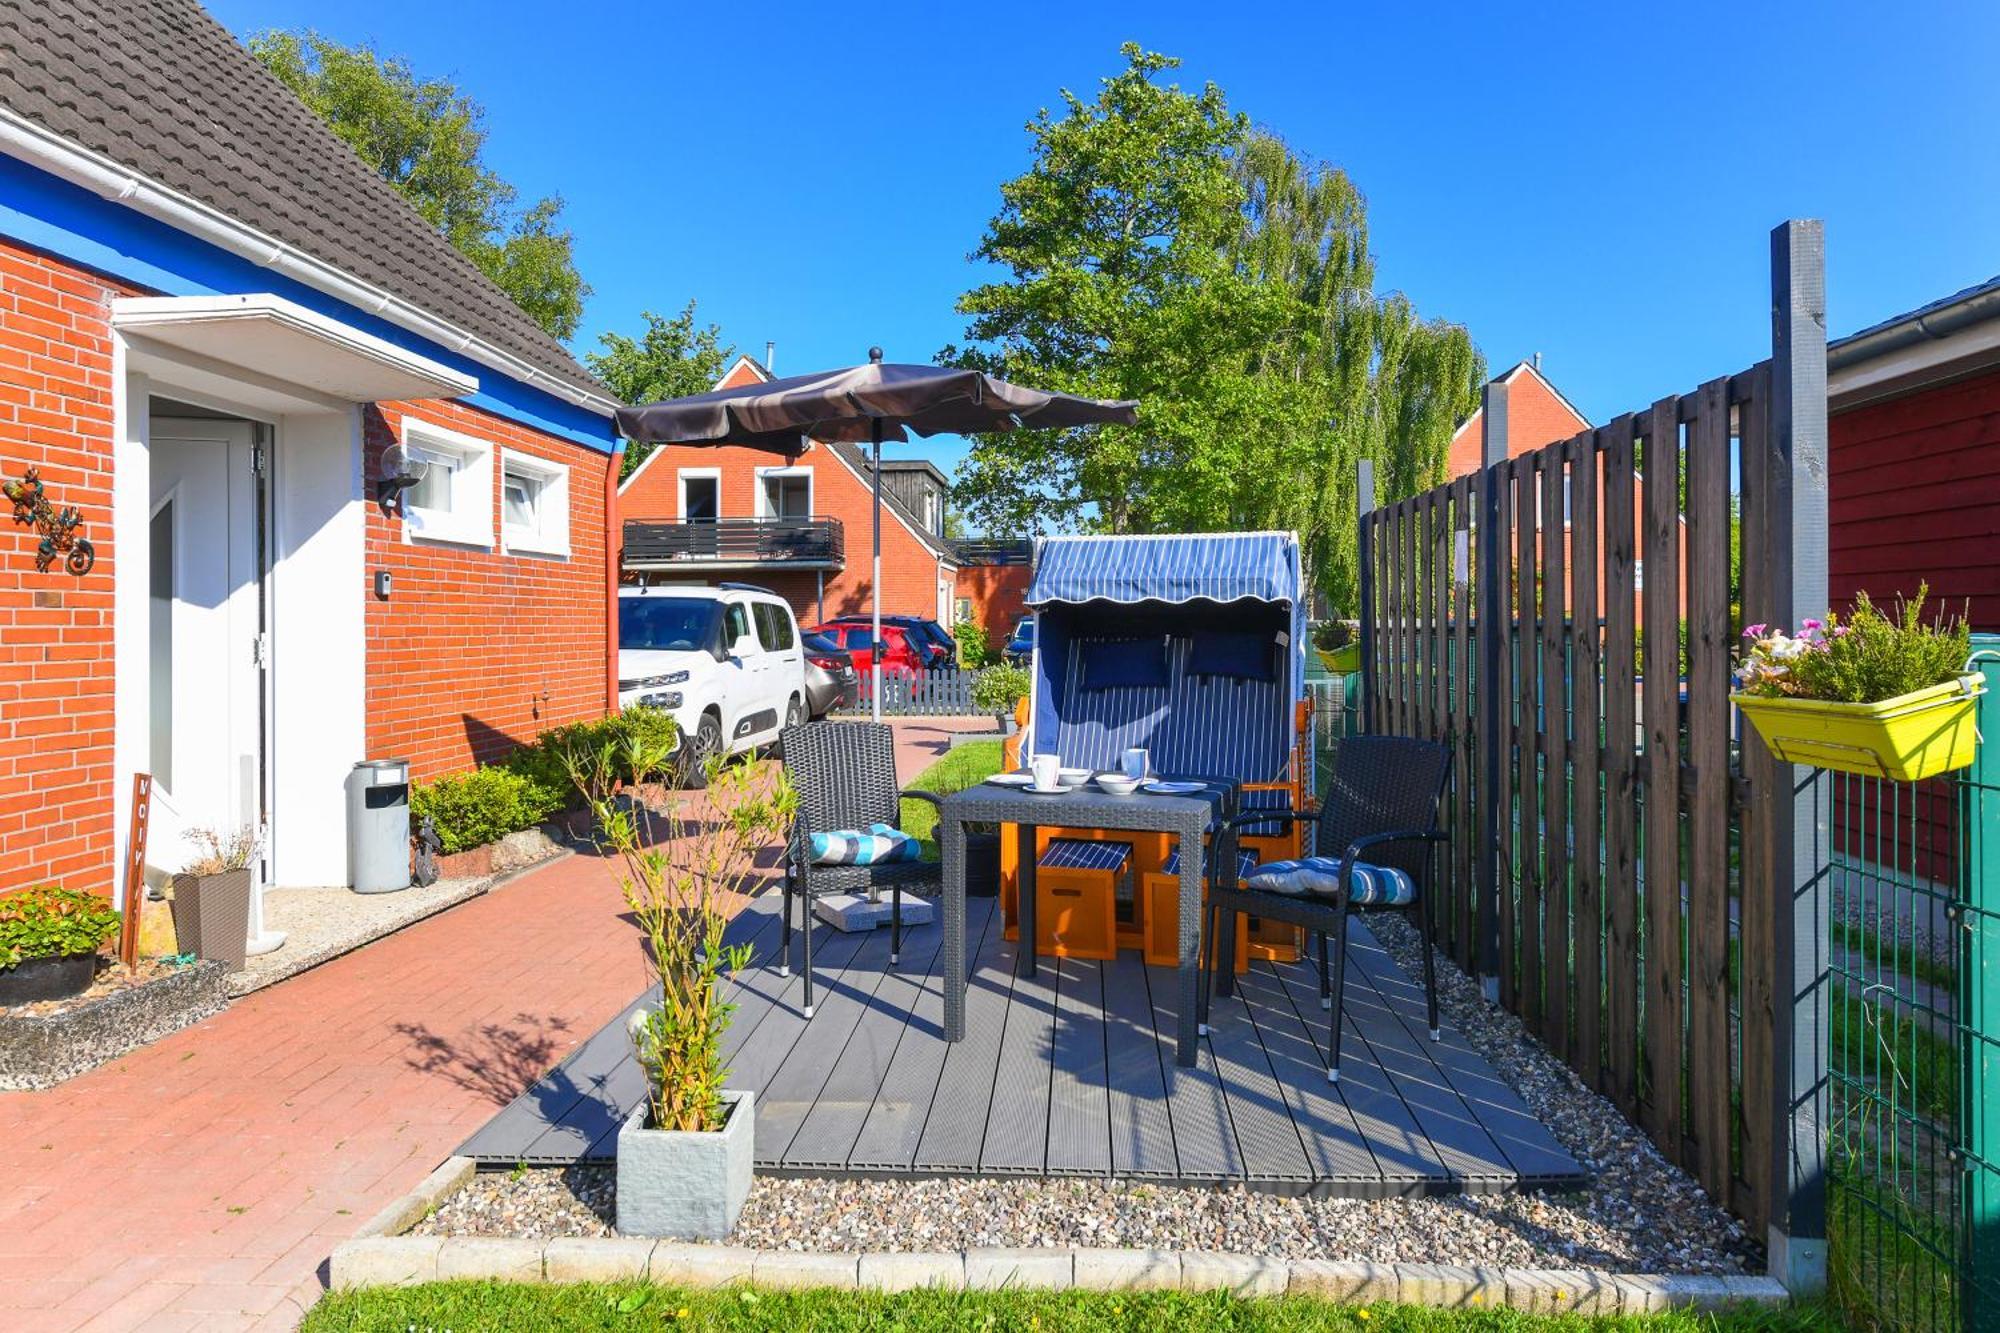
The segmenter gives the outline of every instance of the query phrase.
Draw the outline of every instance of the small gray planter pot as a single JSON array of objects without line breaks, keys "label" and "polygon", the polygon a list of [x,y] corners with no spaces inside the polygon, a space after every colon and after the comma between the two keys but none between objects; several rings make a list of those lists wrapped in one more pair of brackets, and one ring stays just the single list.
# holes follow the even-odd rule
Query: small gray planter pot
[{"label": "small gray planter pot", "polygon": [[232,972],[242,969],[246,954],[252,879],[252,871],[246,868],[209,875],[178,874],[173,877],[174,897],[171,906],[178,948],[199,958],[220,961]]},{"label": "small gray planter pot", "polygon": [[732,1232],[751,1187],[754,1163],[754,1108],[752,1092],[724,1090],[721,1096],[727,1111],[724,1127],[716,1132],[666,1131],[647,1128],[651,1103],[642,1101],[619,1131],[616,1160],[617,1228],[622,1234],[692,1240],[722,1240]]}]

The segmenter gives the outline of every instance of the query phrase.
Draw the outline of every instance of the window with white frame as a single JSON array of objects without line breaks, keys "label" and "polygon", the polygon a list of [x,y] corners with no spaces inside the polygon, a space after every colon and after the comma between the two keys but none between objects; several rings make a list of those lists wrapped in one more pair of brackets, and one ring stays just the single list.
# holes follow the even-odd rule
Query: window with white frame
[{"label": "window with white frame", "polygon": [[507,551],[562,556],[569,556],[569,469],[562,465],[512,450],[502,451],[501,501],[503,545]]},{"label": "window with white frame", "polygon": [[493,544],[492,504],[493,450],[488,442],[412,418],[404,419],[402,443],[409,453],[429,465],[422,480],[402,494],[405,532],[410,539],[485,546]]}]

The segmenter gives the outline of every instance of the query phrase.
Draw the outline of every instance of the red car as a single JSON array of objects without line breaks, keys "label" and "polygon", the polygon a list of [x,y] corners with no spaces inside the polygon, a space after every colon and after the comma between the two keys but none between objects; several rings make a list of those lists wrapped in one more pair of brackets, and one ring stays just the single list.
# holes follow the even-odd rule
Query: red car
[{"label": "red car", "polygon": [[[848,650],[857,673],[865,680],[873,672],[875,658],[870,625],[845,622],[833,622],[814,627],[810,632],[827,636]],[[922,668],[923,657],[912,644],[906,631],[898,626],[883,624],[881,632],[883,648],[882,659],[886,670],[892,674],[914,674]]]}]

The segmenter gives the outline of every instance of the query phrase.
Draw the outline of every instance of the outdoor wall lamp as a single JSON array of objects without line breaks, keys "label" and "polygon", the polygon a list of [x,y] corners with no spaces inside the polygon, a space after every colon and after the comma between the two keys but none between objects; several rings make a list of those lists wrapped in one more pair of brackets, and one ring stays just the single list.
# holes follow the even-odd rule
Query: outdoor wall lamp
[{"label": "outdoor wall lamp", "polygon": [[385,515],[401,510],[401,494],[422,481],[427,474],[430,464],[399,443],[389,446],[383,453],[380,466],[381,474],[377,482],[377,503]]},{"label": "outdoor wall lamp", "polygon": [[385,601],[390,600],[392,589],[392,579],[391,570],[377,570],[374,575],[374,592],[378,599]]}]

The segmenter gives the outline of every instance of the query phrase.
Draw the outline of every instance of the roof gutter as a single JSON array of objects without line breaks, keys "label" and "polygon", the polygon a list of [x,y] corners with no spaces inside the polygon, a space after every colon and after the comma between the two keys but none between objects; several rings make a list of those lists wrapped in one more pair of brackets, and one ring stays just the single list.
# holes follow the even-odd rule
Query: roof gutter
[{"label": "roof gutter", "polygon": [[6,108],[0,106],[0,150],[100,196],[369,313],[521,382],[603,417],[612,417],[619,405],[609,397],[584,390],[382,288],[378,288],[187,195],[163,185]]},{"label": "roof gutter", "polygon": [[1926,342],[1942,340],[1977,324],[2000,317],[2000,288],[1989,288],[1977,292],[1954,304],[1921,313],[1867,333],[1836,341],[1828,348],[1828,370],[1832,372],[1880,358]]}]

